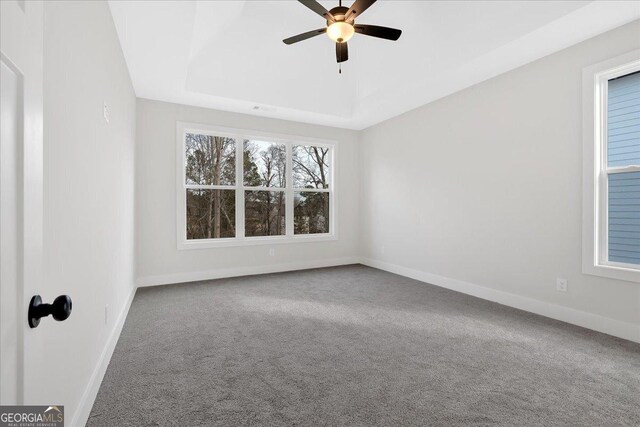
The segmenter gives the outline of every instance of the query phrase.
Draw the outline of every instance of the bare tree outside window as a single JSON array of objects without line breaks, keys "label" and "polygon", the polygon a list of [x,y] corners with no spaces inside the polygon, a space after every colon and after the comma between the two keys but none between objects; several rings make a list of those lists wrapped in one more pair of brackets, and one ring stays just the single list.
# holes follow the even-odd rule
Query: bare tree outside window
[{"label": "bare tree outside window", "polygon": [[334,184],[334,146],[330,141],[316,144],[289,136],[266,135],[258,132],[178,122],[179,148],[182,154],[178,168],[178,249],[260,244],[272,237],[287,241],[323,240],[334,235],[335,225]]},{"label": "bare tree outside window", "polygon": [[294,188],[323,189],[329,189],[329,156],[330,152],[328,147],[303,146],[293,146],[293,158],[294,184]]},{"label": "bare tree outside window", "polygon": [[280,191],[245,191],[245,235],[250,237],[255,236],[265,236],[284,235],[286,231],[286,225],[285,214],[286,210],[285,199],[286,177],[286,145],[270,142],[250,140],[245,140],[243,153],[244,157],[243,164],[244,168],[243,177],[245,187],[264,187],[276,189]]},{"label": "bare tree outside window", "polygon": [[185,143],[186,165],[185,163],[186,180],[186,184],[205,185],[226,185],[231,186],[235,184],[235,140],[231,138],[187,133]]},{"label": "bare tree outside window", "polygon": [[235,191],[217,187],[231,186],[235,185],[235,140],[231,138],[199,134],[187,133],[185,140],[185,174],[186,183],[189,187],[186,194],[187,239],[205,239],[229,237],[235,237]]},{"label": "bare tree outside window", "polygon": [[245,191],[245,210],[246,214],[245,225],[245,235],[249,237],[256,236],[269,236],[284,235],[286,231],[285,212],[285,193],[280,191]]},{"label": "bare tree outside window", "polygon": [[235,190],[187,189],[187,239],[231,238],[235,236]]},{"label": "bare tree outside window", "polygon": [[330,232],[329,223],[330,214],[329,205],[329,193],[321,190],[329,190],[330,171],[329,166],[330,152],[328,147],[308,146],[293,146],[292,157],[294,184],[295,189],[306,189],[306,191],[294,191],[294,234],[321,234]]}]

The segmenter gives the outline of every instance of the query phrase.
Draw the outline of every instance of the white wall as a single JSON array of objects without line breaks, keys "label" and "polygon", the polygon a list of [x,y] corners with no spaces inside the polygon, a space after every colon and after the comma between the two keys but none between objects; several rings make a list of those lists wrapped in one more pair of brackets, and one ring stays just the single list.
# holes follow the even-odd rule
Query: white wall
[{"label": "white wall", "polygon": [[[110,344],[109,338],[117,329],[116,319],[125,307],[134,288],[134,203],[135,96],[108,6],[103,1],[71,1],[67,2],[45,2],[44,59],[44,237],[45,277],[41,292],[47,303],[60,294],[69,294],[73,301],[73,314],[63,323],[56,323],[51,318],[45,319],[34,333],[41,334],[44,339],[42,364],[36,368],[41,371],[40,404],[63,403],[69,426],[72,418],[81,423],[93,401],[92,378],[100,382],[101,357]],[[111,112],[110,124],[103,119],[103,101],[108,102]],[[106,303],[110,306],[106,325],[104,312]],[[80,404],[89,402],[79,412]]]},{"label": "white wall", "polygon": [[[219,277],[331,265],[354,262],[358,253],[358,200],[359,182],[357,133],[352,131],[186,106],[142,99],[137,101],[136,201],[136,261],[138,284],[143,285],[164,284]],[[327,139],[337,141],[338,223],[338,240],[334,241],[186,250],[177,250],[176,233],[176,121],[182,121],[269,132]],[[269,248],[275,249],[275,256],[269,256]]]},{"label": "white wall", "polygon": [[[369,263],[505,302],[609,332],[640,340],[640,285],[581,274],[582,168],[582,135],[581,72],[585,67],[640,47],[640,21],[627,25],[367,129],[362,134],[362,196],[361,201],[363,254]],[[556,291],[556,277],[567,278],[569,286],[566,294]]]}]

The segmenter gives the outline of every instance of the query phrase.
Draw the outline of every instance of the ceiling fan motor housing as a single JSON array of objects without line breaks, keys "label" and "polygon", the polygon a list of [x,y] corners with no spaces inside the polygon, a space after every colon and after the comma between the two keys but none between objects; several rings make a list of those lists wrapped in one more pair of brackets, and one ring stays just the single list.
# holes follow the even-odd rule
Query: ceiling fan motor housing
[{"label": "ceiling fan motor housing", "polygon": [[[333,8],[329,11],[332,16],[334,17],[336,22],[343,21],[345,21],[346,14],[349,9],[349,8],[342,6],[338,6]],[[333,21],[327,20],[327,25],[330,25]]]}]

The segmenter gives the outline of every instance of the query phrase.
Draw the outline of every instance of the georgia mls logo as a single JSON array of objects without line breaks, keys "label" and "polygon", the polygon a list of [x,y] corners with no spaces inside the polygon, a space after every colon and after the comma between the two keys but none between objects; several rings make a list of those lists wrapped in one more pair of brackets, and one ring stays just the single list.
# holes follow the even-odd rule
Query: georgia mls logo
[{"label": "georgia mls logo", "polygon": [[0,406],[0,427],[64,427],[64,406],[60,405],[50,406]]}]

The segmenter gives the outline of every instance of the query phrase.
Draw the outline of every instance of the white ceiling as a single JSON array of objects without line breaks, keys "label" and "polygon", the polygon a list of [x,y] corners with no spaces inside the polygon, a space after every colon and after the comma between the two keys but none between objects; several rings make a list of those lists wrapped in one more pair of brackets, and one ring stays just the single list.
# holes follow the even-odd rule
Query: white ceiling
[{"label": "white ceiling", "polygon": [[[286,37],[324,26],[322,18],[295,1],[110,1],[110,6],[137,96],[145,98],[352,129],[362,129],[629,22],[640,18],[640,1],[379,1],[359,17],[358,22],[399,28],[404,31],[399,41],[392,42],[356,34],[349,44],[349,61],[343,64],[343,74],[338,74],[334,46],[325,34],[287,47],[282,41]],[[320,1],[328,10],[338,2]]]}]

